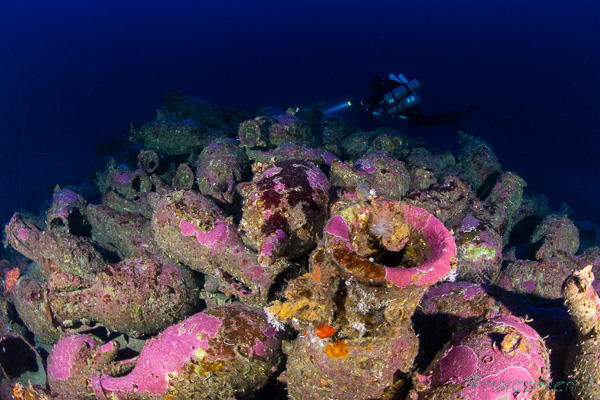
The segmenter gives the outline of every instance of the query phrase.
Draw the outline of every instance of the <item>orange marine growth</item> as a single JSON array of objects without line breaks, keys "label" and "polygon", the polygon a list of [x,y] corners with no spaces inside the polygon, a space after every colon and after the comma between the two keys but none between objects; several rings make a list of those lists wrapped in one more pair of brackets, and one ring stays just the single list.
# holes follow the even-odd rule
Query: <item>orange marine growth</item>
[{"label": "orange marine growth", "polygon": [[5,284],[4,295],[12,291],[13,288],[15,287],[20,274],[20,272],[19,268],[14,268],[9,271],[6,274],[5,280]]},{"label": "orange marine growth", "polygon": [[335,329],[330,325],[326,324],[322,324],[315,328],[315,332],[318,337],[322,339],[330,337],[334,335],[335,333]]},{"label": "orange marine growth", "polygon": [[20,400],[51,400],[49,396],[48,396],[43,393],[38,393],[32,386],[31,382],[29,382],[29,388],[25,388],[20,382],[16,384],[13,389],[13,398]]},{"label": "orange marine growth", "polygon": [[334,343],[330,345],[326,346],[324,350],[329,357],[332,358],[343,359],[347,358],[348,354],[348,346],[344,340],[340,340],[338,341],[334,341]]}]

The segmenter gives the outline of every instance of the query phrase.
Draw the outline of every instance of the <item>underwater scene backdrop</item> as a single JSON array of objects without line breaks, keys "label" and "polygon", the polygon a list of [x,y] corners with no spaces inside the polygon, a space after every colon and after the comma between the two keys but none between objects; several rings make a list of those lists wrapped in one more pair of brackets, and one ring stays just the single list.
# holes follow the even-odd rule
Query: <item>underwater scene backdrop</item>
[{"label": "underwater scene backdrop", "polygon": [[[146,122],[170,89],[201,96],[223,106],[252,108],[269,105],[285,108],[323,101],[327,109],[350,99],[366,97],[370,77],[398,73],[421,82],[422,109],[429,114],[448,109],[475,109],[462,120],[467,133],[484,138],[498,154],[505,169],[519,172],[533,190],[547,194],[554,210],[566,202],[575,210],[577,218],[600,222],[597,200],[600,183],[598,173],[600,82],[597,74],[600,62],[598,5],[591,1],[549,1],[542,3],[513,1],[429,1],[421,2],[369,1],[237,1],[202,2],[182,1],[132,1],[123,2],[31,1],[4,3],[0,31],[0,68],[2,131],[0,219],[5,222],[17,207],[38,208],[56,182],[75,181],[96,165],[94,146],[128,134],[128,121]],[[425,138],[429,146],[456,150],[456,136],[450,126],[413,130],[399,122],[381,121],[378,125],[390,126]],[[373,122],[352,110],[342,112],[365,129]]]},{"label": "underwater scene backdrop", "polygon": [[1,5],[0,42],[0,221],[4,229],[0,254],[0,399],[412,399],[597,399],[600,385],[600,272],[600,179],[597,152],[600,147],[599,6],[590,1],[531,3],[512,1],[217,1],[109,1],[24,1]]}]

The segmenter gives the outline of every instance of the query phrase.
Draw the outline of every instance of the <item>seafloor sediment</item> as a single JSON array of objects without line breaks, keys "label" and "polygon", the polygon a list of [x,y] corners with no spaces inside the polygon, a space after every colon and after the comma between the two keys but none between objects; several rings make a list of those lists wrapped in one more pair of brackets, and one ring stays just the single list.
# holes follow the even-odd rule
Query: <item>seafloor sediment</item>
[{"label": "seafloor sediment", "polygon": [[340,115],[324,115],[318,105],[284,111],[268,106],[251,113],[220,107],[204,99],[171,92],[153,120],[142,126],[131,125],[130,142],[115,148],[107,165],[86,181],[56,189],[41,213],[17,212],[6,226],[1,265],[3,295],[0,299],[0,399],[415,399],[600,399],[599,300],[596,290],[600,257],[598,228],[574,222],[566,212],[549,210],[547,197],[530,191],[517,171],[505,171],[490,146],[481,138],[458,131],[459,153],[432,154],[422,142],[387,127],[365,132]]}]

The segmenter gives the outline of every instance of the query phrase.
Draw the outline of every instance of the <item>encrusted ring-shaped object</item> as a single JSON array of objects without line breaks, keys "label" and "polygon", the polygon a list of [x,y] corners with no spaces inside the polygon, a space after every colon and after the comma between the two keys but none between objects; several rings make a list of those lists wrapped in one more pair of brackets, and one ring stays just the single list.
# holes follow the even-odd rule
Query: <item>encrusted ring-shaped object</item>
[{"label": "encrusted ring-shaped object", "polygon": [[375,200],[370,204],[359,202],[346,203],[334,207],[334,216],[330,219],[325,232],[325,243],[336,263],[347,271],[357,280],[373,284],[390,282],[400,288],[411,285],[422,286],[429,286],[444,278],[451,277],[455,270],[456,258],[456,245],[452,235],[438,219],[421,208],[397,201]]}]

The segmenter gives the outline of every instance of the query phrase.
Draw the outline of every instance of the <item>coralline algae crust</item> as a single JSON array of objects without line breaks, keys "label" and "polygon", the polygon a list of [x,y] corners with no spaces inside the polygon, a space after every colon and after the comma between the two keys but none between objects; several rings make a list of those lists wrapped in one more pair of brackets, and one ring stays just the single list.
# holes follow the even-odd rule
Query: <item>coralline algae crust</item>
[{"label": "coralline algae crust", "polygon": [[[218,318],[200,312],[174,326],[169,327],[156,338],[148,341],[140,354],[139,364],[142,368],[135,369],[131,374],[127,375],[127,379],[119,378],[105,378],[100,381],[104,390],[111,391],[121,391],[126,392],[130,390],[133,383],[151,394],[162,394],[166,393],[168,382],[165,378],[170,374],[180,374],[186,361],[199,354],[198,349],[208,350],[209,346],[208,339],[216,336],[222,324]],[[169,357],[163,357],[166,353]]]},{"label": "coralline algae crust", "polygon": [[59,355],[56,359],[52,359],[53,363],[49,368],[49,373],[52,374],[53,378],[57,380],[67,380],[71,375],[71,371],[73,367],[73,363],[76,359],[76,355],[83,346],[87,346],[92,347],[98,342],[89,336],[79,335],[81,336],[71,336],[59,342],[53,349],[54,352]]}]

